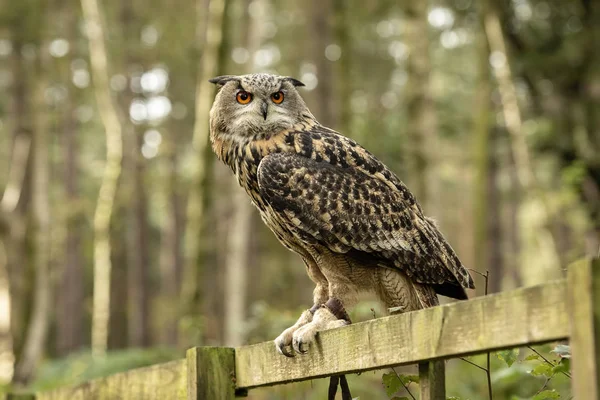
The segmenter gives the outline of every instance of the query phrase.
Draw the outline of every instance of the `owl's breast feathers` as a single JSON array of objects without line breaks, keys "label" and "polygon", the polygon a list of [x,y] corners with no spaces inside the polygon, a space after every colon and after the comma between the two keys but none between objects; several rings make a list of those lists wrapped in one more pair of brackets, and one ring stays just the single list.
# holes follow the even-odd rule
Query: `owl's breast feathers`
[{"label": "owl's breast feathers", "polygon": [[267,223],[281,241],[289,247],[295,248],[294,243],[304,246],[323,246],[334,252],[346,254],[364,264],[400,269],[417,282],[432,285],[439,294],[461,299],[467,298],[464,288],[474,288],[472,279],[436,226],[424,216],[420,207],[405,185],[383,164],[370,153],[355,142],[329,129],[316,124],[304,124],[296,129],[279,133],[266,138],[246,142],[212,145],[217,155],[233,169],[241,186],[245,188]]}]

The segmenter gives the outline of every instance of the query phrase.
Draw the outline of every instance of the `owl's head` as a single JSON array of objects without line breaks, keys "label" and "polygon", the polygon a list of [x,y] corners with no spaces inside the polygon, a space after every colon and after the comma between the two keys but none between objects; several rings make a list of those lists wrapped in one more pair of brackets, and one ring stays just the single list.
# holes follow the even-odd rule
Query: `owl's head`
[{"label": "owl's head", "polygon": [[290,128],[299,122],[314,118],[295,87],[304,86],[300,81],[293,78],[266,74],[251,74],[239,76],[228,75],[214,78],[209,81],[218,85],[219,89],[210,112],[210,118],[211,138],[218,137],[231,140],[256,138]]}]

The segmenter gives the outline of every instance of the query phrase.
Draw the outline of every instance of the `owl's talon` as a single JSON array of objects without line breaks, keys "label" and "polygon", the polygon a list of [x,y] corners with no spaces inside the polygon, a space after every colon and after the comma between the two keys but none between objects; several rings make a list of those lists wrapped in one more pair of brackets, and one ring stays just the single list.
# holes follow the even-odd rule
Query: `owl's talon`
[{"label": "owl's talon", "polygon": [[300,354],[304,354],[308,353],[308,349],[304,349],[304,345],[307,344],[303,342],[301,338],[297,338],[295,337],[293,341],[293,347],[295,352]]},{"label": "owl's talon", "polygon": [[289,350],[287,349],[291,346],[280,344],[282,345],[277,344],[276,347],[277,351],[282,355],[287,356],[285,357],[291,358],[295,357],[295,354]]},{"label": "owl's talon", "polygon": [[287,357],[293,357],[295,356],[291,350],[291,334],[287,335],[283,334],[274,340],[274,341],[276,349],[281,355],[283,355]]}]

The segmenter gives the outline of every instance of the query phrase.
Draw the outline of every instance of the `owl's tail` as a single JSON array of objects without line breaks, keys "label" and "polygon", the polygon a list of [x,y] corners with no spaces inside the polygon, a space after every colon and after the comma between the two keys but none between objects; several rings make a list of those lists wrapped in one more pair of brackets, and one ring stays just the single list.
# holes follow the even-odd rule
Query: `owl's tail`
[{"label": "owl's tail", "polygon": [[455,279],[438,285],[433,285],[437,293],[446,296],[458,299],[464,300],[468,299],[465,289],[474,289],[475,287],[473,280],[467,269],[462,263],[433,220],[426,217],[428,223],[425,234],[436,246],[436,261],[450,271]]}]

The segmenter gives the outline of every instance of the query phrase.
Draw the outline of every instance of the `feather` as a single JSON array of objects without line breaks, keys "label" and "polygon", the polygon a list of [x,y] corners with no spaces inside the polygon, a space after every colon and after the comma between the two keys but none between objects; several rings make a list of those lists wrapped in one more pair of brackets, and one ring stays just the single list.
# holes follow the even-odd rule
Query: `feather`
[{"label": "feather", "polygon": [[258,191],[277,221],[299,240],[310,240],[339,253],[345,253],[370,265],[383,264],[388,267],[400,269],[417,282],[432,285],[438,293],[462,299],[467,297],[463,288],[474,288],[471,277],[441,233],[432,221],[424,216],[420,207],[406,186],[379,161],[366,150],[351,140],[317,124],[308,131],[289,132],[293,139],[294,151],[266,155],[260,162],[257,169]]}]

